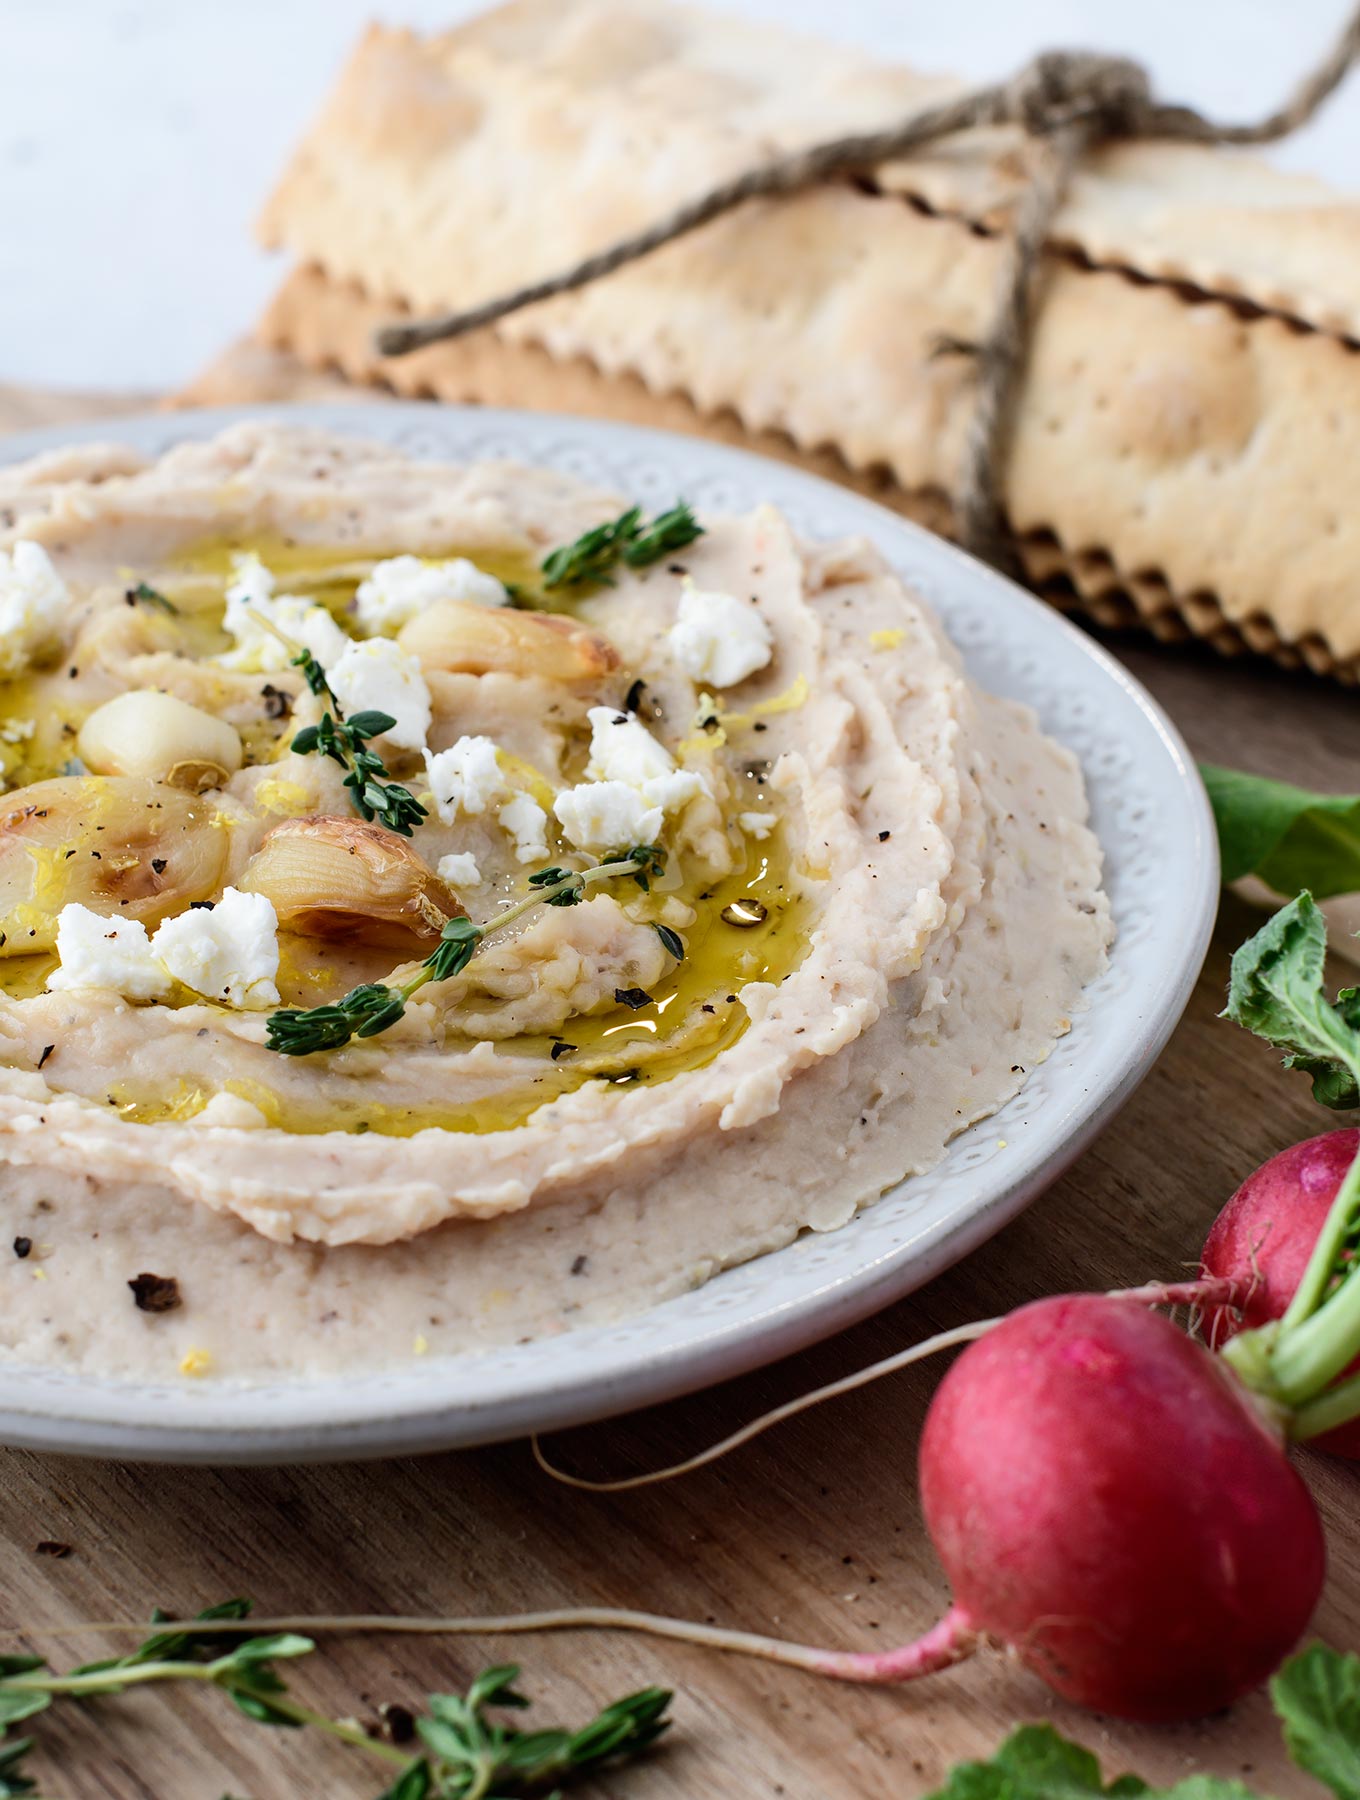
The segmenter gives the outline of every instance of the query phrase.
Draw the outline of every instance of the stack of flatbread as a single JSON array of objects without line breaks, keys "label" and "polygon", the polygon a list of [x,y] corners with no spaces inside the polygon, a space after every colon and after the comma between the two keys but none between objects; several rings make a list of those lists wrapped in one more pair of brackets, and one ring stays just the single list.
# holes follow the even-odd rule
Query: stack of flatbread
[{"label": "stack of flatbread", "polygon": [[[864,177],[745,207],[580,293],[512,315],[495,328],[396,360],[377,355],[371,333],[379,322],[470,304],[564,268],[772,152],[896,120],[954,86],[790,34],[658,0],[519,0],[441,37],[371,29],[267,206],[261,231],[296,262],[258,329],[256,361],[276,352],[405,394],[553,408],[667,425],[754,446],[812,466],[946,532],[973,385],[968,362],[934,354],[941,336],[974,340],[990,318],[1002,232],[1023,178],[1022,142],[1011,131],[976,131]],[[1163,637],[1198,635],[1226,651],[1248,648],[1355,682],[1360,676],[1360,204],[1231,151],[1127,144],[1089,159],[1053,227],[1038,327],[1003,499],[1033,585],[1109,624],[1141,622]]]}]

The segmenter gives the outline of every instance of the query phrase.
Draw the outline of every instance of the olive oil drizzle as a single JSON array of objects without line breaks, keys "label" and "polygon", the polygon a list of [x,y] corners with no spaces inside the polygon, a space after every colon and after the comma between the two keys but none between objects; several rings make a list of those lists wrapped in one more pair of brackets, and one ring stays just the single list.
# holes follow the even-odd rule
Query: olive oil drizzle
[{"label": "olive oil drizzle", "polygon": [[[345,1076],[319,1081],[317,1094],[279,1093],[270,1083],[237,1078],[220,1084],[186,1077],[171,1094],[158,1093],[132,1076],[108,1089],[107,1097],[123,1118],[148,1124],[193,1118],[219,1090],[252,1102],[270,1123],[304,1135],[338,1130],[408,1136],[427,1128],[481,1134],[513,1129],[550,1102],[595,1080],[642,1089],[705,1066],[740,1039],[750,1023],[739,993],[748,982],[781,982],[807,954],[816,910],[780,828],[760,844],[748,843],[731,874],[698,892],[687,878],[675,895],[697,915],[681,932],[687,954],[649,990],[645,1007],[623,1005],[566,1021],[559,1035],[521,1037],[497,1043],[497,1055],[525,1065],[525,1079],[493,1098],[459,1106],[441,1102],[396,1104],[376,1098],[384,1051],[378,1041],[348,1056]],[[155,575],[155,585],[177,608],[173,615],[141,608],[143,631],[159,647],[202,659],[229,647],[220,621],[236,556],[254,553],[272,570],[282,591],[300,593],[344,620],[359,583],[377,561],[402,552],[386,547],[321,545],[272,536],[246,540],[214,539],[191,546]],[[455,546],[427,553],[435,560],[464,555],[511,588],[517,603],[553,611],[569,611],[574,597],[544,590],[539,563],[530,553]],[[25,755],[33,740],[10,746],[10,785],[26,784],[58,773],[72,754],[79,713],[73,708],[58,733]],[[61,668],[0,684],[0,723],[36,717],[57,690]],[[54,963],[50,957],[0,957],[0,988],[15,1001],[39,995]],[[657,920],[667,894],[639,898],[627,908],[634,918]],[[739,926],[722,917],[734,909],[743,917]],[[450,1037],[449,1049],[473,1047]]]}]

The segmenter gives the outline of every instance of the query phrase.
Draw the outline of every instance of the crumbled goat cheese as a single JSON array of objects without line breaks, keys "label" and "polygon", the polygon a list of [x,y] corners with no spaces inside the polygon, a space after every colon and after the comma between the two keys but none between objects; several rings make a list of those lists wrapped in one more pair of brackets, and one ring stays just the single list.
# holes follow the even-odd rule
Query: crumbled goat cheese
[{"label": "crumbled goat cheese", "polygon": [[539,803],[526,793],[519,793],[501,808],[498,817],[501,827],[509,833],[515,841],[517,860],[522,864],[545,860],[548,852],[546,840],[547,814]]},{"label": "crumbled goat cheese", "polygon": [[328,684],[347,715],[373,710],[390,715],[396,722],[384,735],[392,744],[409,749],[424,749],[431,721],[431,697],[419,661],[388,639],[379,638],[349,643],[328,671]]},{"label": "crumbled goat cheese", "polygon": [[192,1116],[190,1122],[199,1127],[227,1127],[233,1129],[258,1129],[268,1126],[267,1115],[253,1103],[232,1093],[223,1091],[212,1095],[200,1111]]},{"label": "crumbled goat cheese", "polygon": [[733,686],[767,665],[773,656],[773,634],[754,603],[723,592],[702,590],[690,584],[681,595],[676,621],[666,637],[670,651],[677,664],[694,679],[718,688]]},{"label": "crumbled goat cheese", "polygon": [[606,707],[592,707],[587,714],[591,729],[591,746],[586,776],[597,781],[618,781],[639,788],[645,781],[669,774],[675,770],[675,762],[669,751],[634,714]]},{"label": "crumbled goat cheese", "polygon": [[36,728],[36,720],[32,718],[23,719],[13,718],[0,722],[0,741],[8,745],[15,745],[33,738]]},{"label": "crumbled goat cheese", "polygon": [[260,621],[265,619],[291,640],[304,646],[327,669],[342,656],[350,640],[326,609],[299,596],[274,594],[275,578],[257,556],[249,555],[234,559],[235,579],[227,588],[223,628],[235,640],[235,647],[216,659],[225,667],[241,672],[258,673],[288,670],[292,661],[292,652]]},{"label": "crumbled goat cheese", "polygon": [[13,676],[22,672],[33,658],[54,643],[69,599],[68,590],[42,545],[29,540],[18,540],[9,552],[0,550],[0,675]]},{"label": "crumbled goat cheese", "polygon": [[[597,706],[588,712],[592,735],[586,774],[589,780],[558,798],[553,807],[569,839],[581,848],[608,848],[653,841],[661,828],[664,815],[678,810],[706,789],[703,777],[696,771],[677,768],[671,753],[634,714]],[[629,806],[614,793],[617,788],[631,790],[634,799]],[[560,805],[564,799],[568,803],[565,815]]]},{"label": "crumbled goat cheese", "polygon": [[75,902],[64,905],[57,917],[56,948],[60,965],[48,978],[47,987],[54,991],[93,987],[113,990],[132,1000],[149,1001],[165,997],[171,989],[171,978],[153,953],[144,924],[139,920],[105,917]]},{"label": "crumbled goat cheese", "polygon": [[651,803],[660,806],[667,814],[680,809],[706,790],[705,782],[697,771],[678,769],[671,773],[647,779],[640,784],[639,792]]},{"label": "crumbled goat cheese", "polygon": [[437,865],[437,873],[440,879],[453,889],[478,887],[484,885],[484,879],[474,854],[470,852],[448,853],[440,858]]},{"label": "crumbled goat cheese", "polygon": [[280,996],[276,984],[279,963],[276,910],[266,896],[227,888],[213,908],[194,908],[161,924],[151,942],[152,952],[170,975],[199,995],[244,1010],[278,1005]]},{"label": "crumbled goat cheese", "polygon": [[509,795],[509,785],[500,766],[494,741],[484,736],[463,736],[447,749],[437,753],[425,752],[428,779],[439,815],[444,822],[453,823],[460,811],[472,815],[480,814]]},{"label": "crumbled goat cheese", "polygon": [[759,840],[767,838],[772,832],[776,823],[775,814],[757,811],[749,811],[738,814],[737,822],[742,831]]},{"label": "crumbled goat cheese", "polygon": [[662,806],[650,803],[638,789],[620,780],[585,782],[556,795],[553,809],[567,839],[577,848],[592,851],[620,850],[636,844],[653,843],[663,823]]},{"label": "crumbled goat cheese", "polygon": [[356,610],[360,625],[372,635],[392,634],[432,605],[445,600],[466,601],[485,606],[507,605],[509,596],[502,583],[463,557],[444,562],[428,562],[409,553],[379,562],[356,591]]}]

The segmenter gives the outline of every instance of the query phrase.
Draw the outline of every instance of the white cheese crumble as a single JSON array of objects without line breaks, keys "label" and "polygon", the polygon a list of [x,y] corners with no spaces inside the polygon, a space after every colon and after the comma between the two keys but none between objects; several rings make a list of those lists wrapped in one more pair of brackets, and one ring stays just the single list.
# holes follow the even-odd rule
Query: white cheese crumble
[{"label": "white cheese crumble", "polygon": [[519,793],[501,808],[498,817],[501,827],[509,833],[515,842],[517,860],[522,864],[544,861],[548,854],[546,841],[547,815],[542,806],[527,793]]},{"label": "white cheese crumble", "polygon": [[61,965],[48,978],[47,987],[53,991],[95,987],[114,990],[131,1000],[152,1001],[168,996],[172,985],[169,974],[153,954],[145,926],[140,920],[105,917],[78,903],[66,903],[57,917],[56,948]]},{"label": "white cheese crumble", "polygon": [[698,795],[706,791],[703,777],[696,771],[678,769],[670,773],[647,779],[641,783],[639,790],[648,801],[659,806],[668,814],[681,808]]},{"label": "white cheese crumble", "polygon": [[770,663],[773,653],[773,633],[754,603],[724,592],[702,590],[690,583],[681,595],[676,621],[666,636],[672,658],[692,678],[717,688],[734,686]]},{"label": "white cheese crumble", "polygon": [[431,697],[419,661],[389,639],[377,638],[360,642],[350,641],[328,670],[329,686],[347,715],[375,709],[392,717],[396,722],[384,736],[394,745],[410,749],[424,749],[432,717]]},{"label": "white cheese crumble", "polygon": [[636,787],[648,780],[669,774],[676,768],[670,753],[634,714],[607,707],[592,707],[587,714],[591,729],[591,747],[586,772],[589,778],[600,781],[620,781]]},{"label": "white cheese crumble", "polygon": [[457,852],[447,854],[440,858],[437,865],[439,879],[454,889],[478,887],[484,885],[484,879],[474,854],[470,852]]},{"label": "white cheese crumble", "polygon": [[258,1129],[268,1126],[268,1119],[264,1112],[252,1102],[225,1090],[211,1096],[199,1112],[191,1116],[190,1123],[202,1127],[225,1127],[233,1129]]},{"label": "white cheese crumble", "polygon": [[496,743],[486,736],[463,736],[448,748],[438,753],[425,752],[428,780],[440,818],[446,823],[453,823],[460,811],[470,815],[478,815],[508,796],[511,791],[499,764]]},{"label": "white cheese crumble", "polygon": [[587,713],[592,731],[591,749],[585,775],[600,783],[619,783],[634,788],[651,808],[660,808],[663,813],[675,812],[705,790],[704,780],[697,771],[678,769],[670,752],[634,714],[598,706]]},{"label": "white cheese crumble", "polygon": [[638,789],[618,779],[583,783],[557,794],[553,810],[569,842],[579,849],[591,851],[620,850],[635,844],[652,843],[662,828],[663,816],[661,805],[650,803]]},{"label": "white cheese crumble", "polygon": [[227,888],[213,908],[194,908],[161,924],[151,942],[151,950],[168,974],[199,995],[241,1009],[267,1008],[280,1003],[276,980],[279,966],[278,923],[274,907],[266,896]]},{"label": "white cheese crumble", "polygon": [[410,554],[380,561],[358,588],[356,595],[357,620],[372,635],[393,634],[429,607],[444,600],[458,600],[486,606],[507,605],[509,596],[503,584],[467,559],[458,557],[445,562],[429,562]]},{"label": "white cheese crumble", "polygon": [[69,597],[66,585],[54,567],[45,549],[35,541],[20,539],[9,552],[0,551],[0,675],[13,676],[22,672],[35,656],[54,643]]},{"label": "white cheese crumble", "polygon": [[223,627],[236,646],[216,659],[223,666],[239,672],[260,673],[287,670],[293,659],[288,647],[260,621],[267,620],[288,638],[304,646],[327,669],[342,656],[350,640],[326,609],[299,596],[275,594],[275,577],[254,554],[234,558],[235,579],[227,588]]},{"label": "white cheese crumble", "polygon": [[748,811],[738,814],[737,822],[742,831],[758,840],[763,840],[769,837],[777,823],[774,813],[755,811]]}]

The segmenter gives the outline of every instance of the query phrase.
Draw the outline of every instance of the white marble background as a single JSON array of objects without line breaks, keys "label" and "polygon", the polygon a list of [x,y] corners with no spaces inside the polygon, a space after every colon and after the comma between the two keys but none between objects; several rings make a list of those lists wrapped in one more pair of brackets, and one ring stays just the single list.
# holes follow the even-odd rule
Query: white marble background
[{"label": "white marble background", "polygon": [[[256,208],[359,30],[376,9],[394,21],[434,29],[474,10],[474,0],[0,0],[0,380],[69,386],[164,387],[188,377],[254,316],[278,273],[251,240]],[[1037,48],[1084,45],[1128,51],[1149,63],[1165,93],[1240,117],[1268,108],[1334,32],[1350,0],[1007,0],[727,0],[732,8],[837,35],[920,65],[982,77],[1006,73]],[[1323,173],[1341,185],[1360,186],[1360,79],[1312,127],[1275,153],[1283,163]]]}]

